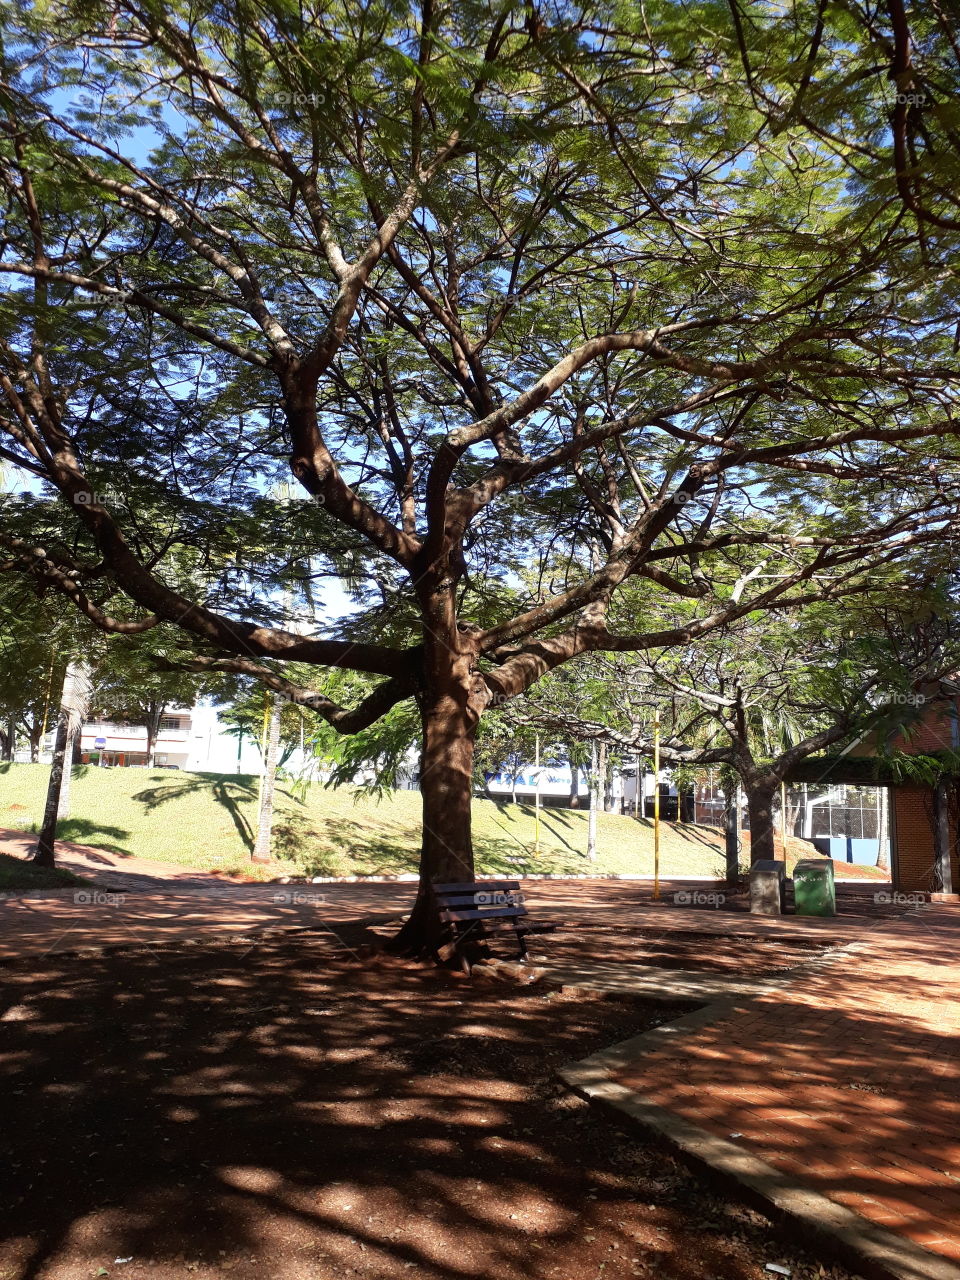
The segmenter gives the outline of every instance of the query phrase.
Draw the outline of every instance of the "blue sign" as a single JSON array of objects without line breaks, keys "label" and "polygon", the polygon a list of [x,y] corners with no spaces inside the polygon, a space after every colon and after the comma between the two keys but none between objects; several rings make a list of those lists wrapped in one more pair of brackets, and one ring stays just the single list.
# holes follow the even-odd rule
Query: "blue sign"
[{"label": "blue sign", "polygon": [[102,749],[106,747],[106,737],[96,737],[94,744],[94,748],[98,750]]}]

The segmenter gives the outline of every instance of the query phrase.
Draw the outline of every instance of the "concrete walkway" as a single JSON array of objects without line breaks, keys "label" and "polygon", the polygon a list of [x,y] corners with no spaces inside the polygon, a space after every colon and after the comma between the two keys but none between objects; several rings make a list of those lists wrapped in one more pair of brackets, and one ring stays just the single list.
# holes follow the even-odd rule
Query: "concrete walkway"
[{"label": "concrete walkway", "polygon": [[634,1101],[634,1113],[674,1118],[717,1141],[699,1146],[718,1151],[717,1168],[731,1167],[731,1147],[789,1177],[793,1182],[943,1258],[960,1263],[960,909],[934,905],[865,929],[854,944],[800,969],[789,979],[745,997],[721,1000],[689,1018],[609,1052],[606,1073],[623,1099]]}]

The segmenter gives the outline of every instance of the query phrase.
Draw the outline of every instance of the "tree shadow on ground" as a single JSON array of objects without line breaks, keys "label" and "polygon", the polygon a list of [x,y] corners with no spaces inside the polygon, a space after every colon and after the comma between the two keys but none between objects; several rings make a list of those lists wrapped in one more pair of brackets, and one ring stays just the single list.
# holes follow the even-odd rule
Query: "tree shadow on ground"
[{"label": "tree shadow on ground", "polygon": [[[769,1223],[716,1195],[669,1158],[569,1094],[554,1078],[560,1064],[683,1012],[669,1006],[627,1008],[529,990],[486,988],[412,967],[351,965],[324,942],[209,947],[160,956],[146,952],[81,961],[49,959],[0,973],[0,993],[15,1077],[0,1100],[0,1122],[14,1156],[0,1170],[0,1211],[9,1221],[0,1263],[14,1280],[37,1280],[43,1274],[104,1274],[115,1258],[131,1259],[130,1272],[164,1280],[182,1276],[344,1280],[359,1275],[436,1280],[547,1280],[558,1274],[620,1277],[638,1273],[679,1280],[747,1280],[786,1251]],[[929,1066],[893,1042],[890,1065],[929,1073]]]},{"label": "tree shadow on ground", "polygon": [[[147,788],[132,795],[132,800],[143,805],[149,814],[167,803],[200,793],[209,792],[214,801],[227,811],[247,852],[253,851],[255,840],[253,825],[247,818],[240,807],[242,803],[255,801],[258,794],[257,787],[249,776],[241,775],[230,776],[214,775],[208,777],[193,776],[183,781],[171,782],[162,777],[163,785]],[[161,775],[155,775],[157,781],[161,780]]]},{"label": "tree shadow on ground", "polygon": [[[375,829],[367,822],[332,817],[324,820],[320,832],[306,817],[299,825],[287,815],[280,824],[281,843],[276,849],[277,853],[297,861],[307,875],[357,874],[373,876],[409,875],[416,872],[419,864],[419,843],[413,845],[409,826],[382,821]],[[548,871],[555,873],[581,873],[591,865],[580,855],[568,856],[554,846],[546,848],[539,856],[507,832],[504,839],[474,834],[474,861],[476,875],[520,876]]]},{"label": "tree shadow on ground", "polygon": [[[582,857],[586,856],[585,848],[579,848],[570,842],[562,828],[566,827],[571,829],[575,827],[580,828],[585,842],[586,834],[586,821],[584,816],[577,823],[565,814],[569,811],[543,807],[540,810],[540,824],[543,831],[554,837],[557,842],[575,855]],[[532,823],[536,820],[537,807],[526,804],[517,804],[514,808]],[[518,850],[524,851],[525,847],[517,840]]]},{"label": "tree shadow on ground", "polygon": [[[68,818],[59,820],[57,827],[57,840],[71,842],[101,849],[122,858],[133,857],[135,851],[115,842],[131,838],[131,832],[123,828],[81,818]],[[95,855],[90,860],[96,861]]]},{"label": "tree shadow on ground", "polygon": [[298,825],[289,814],[284,819],[293,836],[284,847],[285,856],[297,860],[307,875],[331,875],[347,873],[370,875],[395,875],[415,872],[418,864],[419,850],[411,845],[409,828],[382,820],[375,829],[370,823],[341,817],[323,818],[321,832],[306,817]]}]

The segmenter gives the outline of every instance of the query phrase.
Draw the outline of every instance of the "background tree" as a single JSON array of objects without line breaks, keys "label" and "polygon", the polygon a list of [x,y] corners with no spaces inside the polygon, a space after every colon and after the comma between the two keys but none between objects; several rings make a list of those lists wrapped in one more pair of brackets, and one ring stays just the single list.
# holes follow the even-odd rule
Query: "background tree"
[{"label": "background tree", "polygon": [[511,799],[516,804],[516,784],[525,769],[532,765],[538,753],[544,765],[557,759],[552,743],[538,743],[538,730],[518,717],[498,717],[494,715],[484,718],[478,730],[474,765],[476,785],[483,788],[491,799],[502,802],[503,796],[489,792],[488,782],[494,776],[506,776],[511,784]]},{"label": "background tree", "polygon": [[263,755],[258,806],[257,833],[251,855],[252,862],[267,863],[271,862],[271,838],[274,810],[274,800],[281,730],[282,704],[276,694],[267,694],[267,707],[264,726],[265,730],[262,747]]},{"label": "background tree", "polygon": [[56,672],[57,661],[45,639],[42,628],[38,630],[32,624],[33,620],[7,612],[9,605],[5,600],[0,606],[4,614],[4,624],[0,633],[0,753],[3,759],[12,760],[18,734],[23,736],[29,745],[31,759],[38,758],[44,724],[52,699],[55,705],[57,690],[62,683],[62,666]]},{"label": "background tree", "polygon": [[[421,946],[435,925],[429,882],[473,878],[469,799],[475,731],[483,713],[573,659],[681,645],[764,608],[844,595],[912,546],[954,530],[955,295],[937,273],[952,245],[905,226],[869,173],[850,185],[847,163],[798,112],[776,130],[752,75],[743,82],[742,14],[705,7],[702,26],[673,5],[533,15],[525,8],[369,6],[358,29],[349,8],[219,7],[198,25],[191,5],[47,3],[14,11],[0,86],[3,225],[2,455],[66,505],[77,525],[66,541],[30,493],[3,514],[4,567],[62,592],[101,629],[131,635],[174,626],[187,637],[189,666],[254,675],[274,691],[309,696],[281,673],[288,660],[380,678],[352,707],[317,693],[311,707],[340,732],[365,731],[407,699],[419,714],[424,812],[420,895],[402,941]],[[309,638],[282,627],[276,587],[294,576],[311,595],[328,573],[344,579],[356,608]],[[750,15],[766,23],[765,92],[786,96],[807,34],[797,26],[775,60],[767,10]],[[617,602],[629,582],[645,585],[664,619],[655,630],[637,630]],[[281,504],[263,493],[288,464],[309,501]],[[195,563],[233,562],[206,586],[181,561],[187,550]],[[867,101],[857,113],[882,151],[885,117]]]},{"label": "background tree", "polygon": [[201,696],[216,689],[219,683],[208,677],[170,668],[171,651],[158,643],[161,638],[155,630],[148,641],[134,645],[122,637],[111,638],[97,664],[93,702],[96,712],[104,718],[146,729],[146,766],[153,767],[156,742],[164,716],[171,707],[192,707]]},{"label": "background tree", "polygon": [[53,868],[55,864],[55,841],[58,821],[69,814],[69,784],[72,762],[72,748],[87,713],[92,692],[91,668],[82,660],[68,662],[63,684],[46,799],[40,834],[33,858],[38,865]]},{"label": "background tree", "polygon": [[[238,742],[245,738],[257,746],[263,759],[265,741],[268,736],[273,706],[277,711],[278,730],[277,743],[277,766],[283,768],[300,745],[303,722],[303,711],[297,706],[282,699],[274,701],[269,691],[251,682],[244,682],[247,687],[230,701],[220,707],[218,714],[227,734],[238,738]],[[268,733],[263,732],[268,726]]]},{"label": "background tree", "polygon": [[45,731],[55,728],[67,663],[71,653],[82,653],[100,640],[100,633],[87,626],[82,618],[56,593],[39,595],[31,581],[7,575],[0,577],[0,730],[12,760],[13,739],[27,743],[33,763],[38,761]]},{"label": "background tree", "polygon": [[[948,588],[917,585],[909,611],[896,604],[864,603],[839,611],[818,606],[781,618],[766,616],[740,622],[690,646],[626,658],[597,657],[581,673],[581,710],[577,710],[570,681],[557,698],[546,683],[529,715],[553,728],[632,751],[650,751],[654,711],[661,712],[661,757],[682,773],[696,766],[720,765],[736,774],[746,793],[753,861],[775,857],[775,817],[781,785],[801,760],[873,733],[881,745],[893,732],[907,732],[922,713],[927,691],[956,666],[960,652],[955,599]],[[734,867],[732,790],[727,784],[728,872]],[[602,717],[591,719],[602,696],[606,696]]]}]

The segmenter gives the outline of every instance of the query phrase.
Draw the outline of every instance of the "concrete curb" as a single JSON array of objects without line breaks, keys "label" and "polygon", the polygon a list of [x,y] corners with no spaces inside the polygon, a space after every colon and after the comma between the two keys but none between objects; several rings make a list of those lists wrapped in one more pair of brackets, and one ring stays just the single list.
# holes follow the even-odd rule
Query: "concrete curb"
[{"label": "concrete curb", "polygon": [[812,1236],[821,1248],[874,1280],[960,1280],[960,1267],[908,1239],[886,1229],[803,1185],[785,1172],[617,1082],[613,1075],[663,1043],[663,1039],[697,1030],[736,1010],[744,1002],[726,997],[659,1028],[627,1040],[562,1069],[559,1077],[583,1098],[633,1121],[701,1172],[736,1183],[748,1202],[779,1220],[787,1228],[802,1232],[801,1243],[808,1244]]}]

